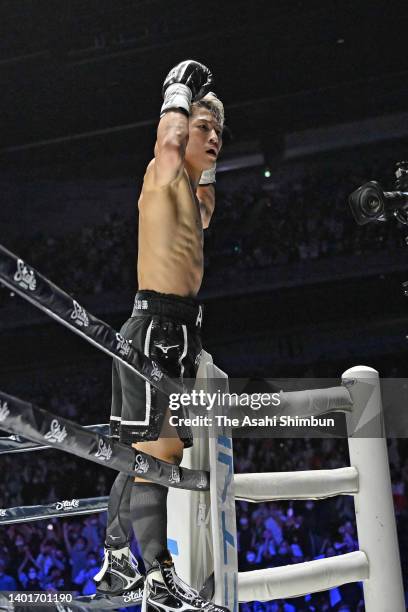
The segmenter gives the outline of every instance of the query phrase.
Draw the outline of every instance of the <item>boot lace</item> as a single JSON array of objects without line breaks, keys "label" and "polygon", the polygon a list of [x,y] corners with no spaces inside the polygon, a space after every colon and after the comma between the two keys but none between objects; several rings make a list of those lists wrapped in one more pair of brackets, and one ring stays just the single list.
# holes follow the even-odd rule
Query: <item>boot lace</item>
[{"label": "boot lace", "polygon": [[201,597],[197,591],[183,581],[176,573],[173,566],[168,568],[164,567],[163,569],[166,580],[179,597],[187,599],[194,607],[202,608],[212,612],[214,612],[221,609]]}]

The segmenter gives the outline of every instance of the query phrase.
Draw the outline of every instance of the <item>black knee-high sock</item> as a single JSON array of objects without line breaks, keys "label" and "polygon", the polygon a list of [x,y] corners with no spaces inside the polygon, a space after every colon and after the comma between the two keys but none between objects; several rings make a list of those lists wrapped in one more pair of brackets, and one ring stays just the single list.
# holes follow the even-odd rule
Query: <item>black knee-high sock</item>
[{"label": "black knee-high sock", "polygon": [[110,493],[108,505],[108,514],[105,544],[109,546],[119,548],[127,544],[130,537],[132,525],[130,515],[130,504],[131,494],[134,482],[134,478],[124,473],[119,473],[114,482]]},{"label": "black knee-high sock", "polygon": [[139,544],[140,549],[145,565],[147,571],[159,555],[167,551],[167,502],[168,488],[158,484],[135,482],[132,490],[130,507],[131,519],[134,532]]}]

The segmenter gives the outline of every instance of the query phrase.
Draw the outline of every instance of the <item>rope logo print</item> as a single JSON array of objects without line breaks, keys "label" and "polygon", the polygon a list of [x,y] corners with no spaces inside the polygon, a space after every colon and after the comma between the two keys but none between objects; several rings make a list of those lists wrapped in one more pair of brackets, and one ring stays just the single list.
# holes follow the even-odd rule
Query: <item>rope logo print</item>
[{"label": "rope logo print", "polygon": [[112,455],[112,451],[111,447],[107,444],[105,444],[104,440],[100,438],[98,445],[98,449],[96,453],[95,452],[95,457],[99,457],[103,460],[109,461]]},{"label": "rope logo print", "polygon": [[139,589],[135,591],[131,591],[130,593],[126,594],[125,593],[123,597],[125,603],[134,602],[138,601],[139,600],[143,597],[143,589],[139,588]]},{"label": "rope logo print", "polygon": [[205,475],[206,474],[201,474],[199,479],[197,483],[197,487],[201,489],[205,488],[207,485],[207,479]]},{"label": "rope logo print", "polygon": [[57,502],[56,501],[55,508],[57,510],[68,510],[79,507],[79,500],[77,499],[74,499],[70,500],[65,500]]},{"label": "rope logo print", "polygon": [[61,426],[57,419],[53,419],[51,423],[50,429],[45,435],[45,439],[54,442],[62,442],[68,436],[65,426],[61,429]]},{"label": "rope logo print", "polygon": [[176,484],[180,483],[181,479],[179,467],[177,466],[172,466],[171,474],[169,480],[170,483],[176,483]]},{"label": "rope logo print", "polygon": [[18,259],[17,264],[17,270],[14,275],[13,279],[16,281],[21,288],[32,291],[35,291],[37,283],[35,275],[33,270],[29,269],[25,264],[23,260]]},{"label": "rope logo print", "polygon": [[70,318],[75,321],[76,324],[81,327],[89,327],[89,318],[85,310],[77,301],[73,300],[73,310],[71,314]]},{"label": "rope logo print", "polygon": [[142,457],[142,455],[138,454],[137,454],[135,458],[135,469],[136,473],[142,474],[146,473],[149,469],[149,464],[147,460]]},{"label": "rope logo print", "polygon": [[0,400],[0,422],[6,420],[10,413],[8,406],[7,402],[2,403]]},{"label": "rope logo print", "polygon": [[128,356],[130,352],[131,347],[129,343],[121,334],[117,333],[116,334],[116,339],[118,343],[117,345],[117,349],[122,356]]}]

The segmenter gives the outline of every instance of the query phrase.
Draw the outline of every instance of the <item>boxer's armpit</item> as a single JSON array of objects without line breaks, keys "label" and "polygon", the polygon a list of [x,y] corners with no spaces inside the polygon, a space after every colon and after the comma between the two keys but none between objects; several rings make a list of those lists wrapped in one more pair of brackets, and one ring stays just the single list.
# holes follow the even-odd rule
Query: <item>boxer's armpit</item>
[{"label": "boxer's armpit", "polygon": [[203,229],[207,229],[211,220],[215,207],[215,189],[213,183],[208,185],[199,185],[197,188],[196,194],[199,202],[201,218],[202,220]]}]

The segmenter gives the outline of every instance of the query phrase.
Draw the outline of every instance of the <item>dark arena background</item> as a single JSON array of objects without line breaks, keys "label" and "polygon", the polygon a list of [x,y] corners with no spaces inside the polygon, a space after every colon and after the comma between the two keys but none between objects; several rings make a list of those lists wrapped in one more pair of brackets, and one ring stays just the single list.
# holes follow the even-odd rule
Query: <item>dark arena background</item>
[{"label": "dark arena background", "polygon": [[[209,66],[215,76],[215,90],[225,105],[227,127],[217,173],[216,210],[210,227],[205,233],[205,278],[199,297],[205,303],[204,347],[231,377],[248,377],[253,382],[272,377],[337,378],[350,366],[364,364],[376,368],[384,379],[407,377],[408,302],[401,284],[408,279],[408,227],[396,220],[357,226],[347,201],[350,193],[369,180],[378,180],[385,189],[393,189],[395,164],[408,158],[408,3],[391,1],[315,0],[260,1],[124,0],[114,2],[91,0],[4,0],[0,2],[0,242],[73,296],[87,309],[117,329],[129,315],[136,287],[137,201],[147,163],[152,159],[163,78],[174,64],[191,57]],[[0,288],[0,389],[84,425],[109,422],[112,360],[5,288]],[[92,577],[101,563],[106,514],[97,514],[0,526],[0,590],[67,591],[86,596],[94,592]],[[314,502],[237,503],[240,572],[333,556],[358,549],[353,498],[345,496]],[[55,450],[5,455],[0,457],[0,509],[51,503],[61,500],[108,495],[116,472]],[[250,472],[334,468],[349,464],[346,439],[298,439],[237,439],[234,444],[235,472]],[[365,608],[361,583],[295,599],[240,604],[243,611],[293,612],[320,611],[362,612]],[[408,587],[408,445],[405,439],[392,438],[388,447],[405,591]]]}]

